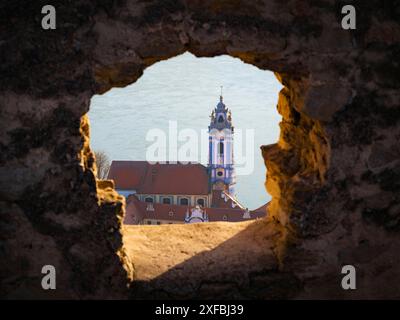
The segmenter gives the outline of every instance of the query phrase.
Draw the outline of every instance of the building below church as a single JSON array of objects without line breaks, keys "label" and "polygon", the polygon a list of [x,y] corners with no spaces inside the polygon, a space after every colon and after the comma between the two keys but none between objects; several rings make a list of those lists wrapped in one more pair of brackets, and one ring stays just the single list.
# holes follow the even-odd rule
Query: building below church
[{"label": "building below church", "polygon": [[191,223],[217,221],[236,222],[265,217],[267,208],[267,204],[255,210],[250,211],[238,202],[234,195],[235,175],[233,160],[233,130],[231,114],[226,107],[221,96],[219,102],[211,115],[211,122],[209,128],[209,162],[207,166],[197,163],[161,163],[151,164],[146,161],[112,161],[108,177],[114,181],[117,192],[126,197],[126,211],[125,224],[152,224]]}]

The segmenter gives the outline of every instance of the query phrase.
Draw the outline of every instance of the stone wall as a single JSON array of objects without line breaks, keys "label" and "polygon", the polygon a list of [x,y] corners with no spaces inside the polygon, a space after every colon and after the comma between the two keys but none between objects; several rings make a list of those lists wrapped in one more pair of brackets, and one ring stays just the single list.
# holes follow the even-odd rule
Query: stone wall
[{"label": "stone wall", "polygon": [[[121,241],[124,203],[109,184],[95,184],[93,156],[89,144],[89,125],[86,116],[91,96],[136,81],[147,66],[187,51],[201,57],[228,54],[260,68],[274,71],[284,86],[279,96],[278,109],[282,116],[280,139],[277,144],[262,147],[268,174],[266,187],[273,197],[269,218],[282,235],[276,242],[275,254],[280,263],[280,271],[292,275],[302,283],[296,297],[315,298],[400,297],[400,289],[390,284],[400,280],[399,242],[400,216],[400,93],[400,26],[397,18],[400,13],[399,1],[334,1],[328,0],[292,1],[262,0],[253,2],[237,0],[209,1],[202,0],[108,1],[51,1],[57,10],[57,30],[41,30],[41,7],[47,3],[40,1],[14,1],[0,4],[0,48],[0,178],[1,224],[0,295],[4,297],[55,297],[37,288],[42,264],[53,264],[60,270],[58,298],[117,298],[126,296],[126,284],[135,275]],[[359,290],[350,293],[339,289],[340,271],[343,263],[357,266]],[[357,10],[357,30],[343,30],[340,25],[342,5],[353,3]]]}]

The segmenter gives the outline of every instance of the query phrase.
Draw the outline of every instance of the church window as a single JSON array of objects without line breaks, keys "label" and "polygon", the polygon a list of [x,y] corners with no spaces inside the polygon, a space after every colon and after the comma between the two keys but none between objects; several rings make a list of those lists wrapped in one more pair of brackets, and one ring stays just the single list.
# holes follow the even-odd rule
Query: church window
[{"label": "church window", "polygon": [[203,207],[205,206],[205,202],[204,199],[198,199],[197,202],[197,204]]},{"label": "church window", "polygon": [[219,154],[222,155],[223,155],[224,151],[224,146],[223,142],[219,142],[219,148],[218,148],[219,150]]},{"label": "church window", "polygon": [[180,201],[180,205],[188,205],[189,204],[189,200],[186,198],[181,198]]},{"label": "church window", "polygon": [[149,203],[153,203],[154,201],[152,197],[146,197],[145,200],[145,202]]},{"label": "church window", "polygon": [[224,118],[221,114],[218,118],[218,123],[220,123],[224,122]]}]

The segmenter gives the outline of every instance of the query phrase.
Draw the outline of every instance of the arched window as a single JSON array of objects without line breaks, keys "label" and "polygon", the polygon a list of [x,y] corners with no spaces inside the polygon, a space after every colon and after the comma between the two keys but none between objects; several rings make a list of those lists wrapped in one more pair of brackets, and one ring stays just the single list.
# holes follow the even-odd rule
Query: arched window
[{"label": "arched window", "polygon": [[189,200],[186,198],[181,198],[180,201],[180,205],[188,205],[189,204]]},{"label": "arched window", "polygon": [[205,206],[205,202],[204,199],[198,199],[197,202],[197,204],[203,207]]},{"label": "arched window", "polygon": [[219,147],[218,148],[220,156],[221,155],[223,155],[224,151],[224,146],[223,142],[219,142]]},{"label": "arched window", "polygon": [[146,197],[145,200],[145,202],[149,203],[153,203],[154,201],[152,197]]},{"label": "arched window", "polygon": [[218,118],[218,123],[220,123],[224,122],[224,118],[221,114]]},{"label": "arched window", "polygon": [[165,204],[171,204],[171,199],[169,198],[163,198],[162,203]]}]

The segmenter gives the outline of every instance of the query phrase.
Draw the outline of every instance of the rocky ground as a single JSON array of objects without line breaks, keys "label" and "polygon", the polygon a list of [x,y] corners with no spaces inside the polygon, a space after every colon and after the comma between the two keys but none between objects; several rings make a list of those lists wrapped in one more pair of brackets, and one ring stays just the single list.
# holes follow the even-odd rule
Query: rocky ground
[{"label": "rocky ground", "polygon": [[[131,297],[135,299],[150,298],[177,298],[181,299],[200,298],[245,298],[288,298],[299,289],[299,282],[294,278],[283,273],[278,276],[279,263],[274,254],[275,245],[272,238],[280,233],[272,225],[263,219],[255,221],[236,223],[221,222],[185,225],[137,226],[125,226],[124,240],[126,251],[131,259],[135,273],[135,279],[131,285]],[[291,291],[285,291],[287,287],[291,287]]]}]

